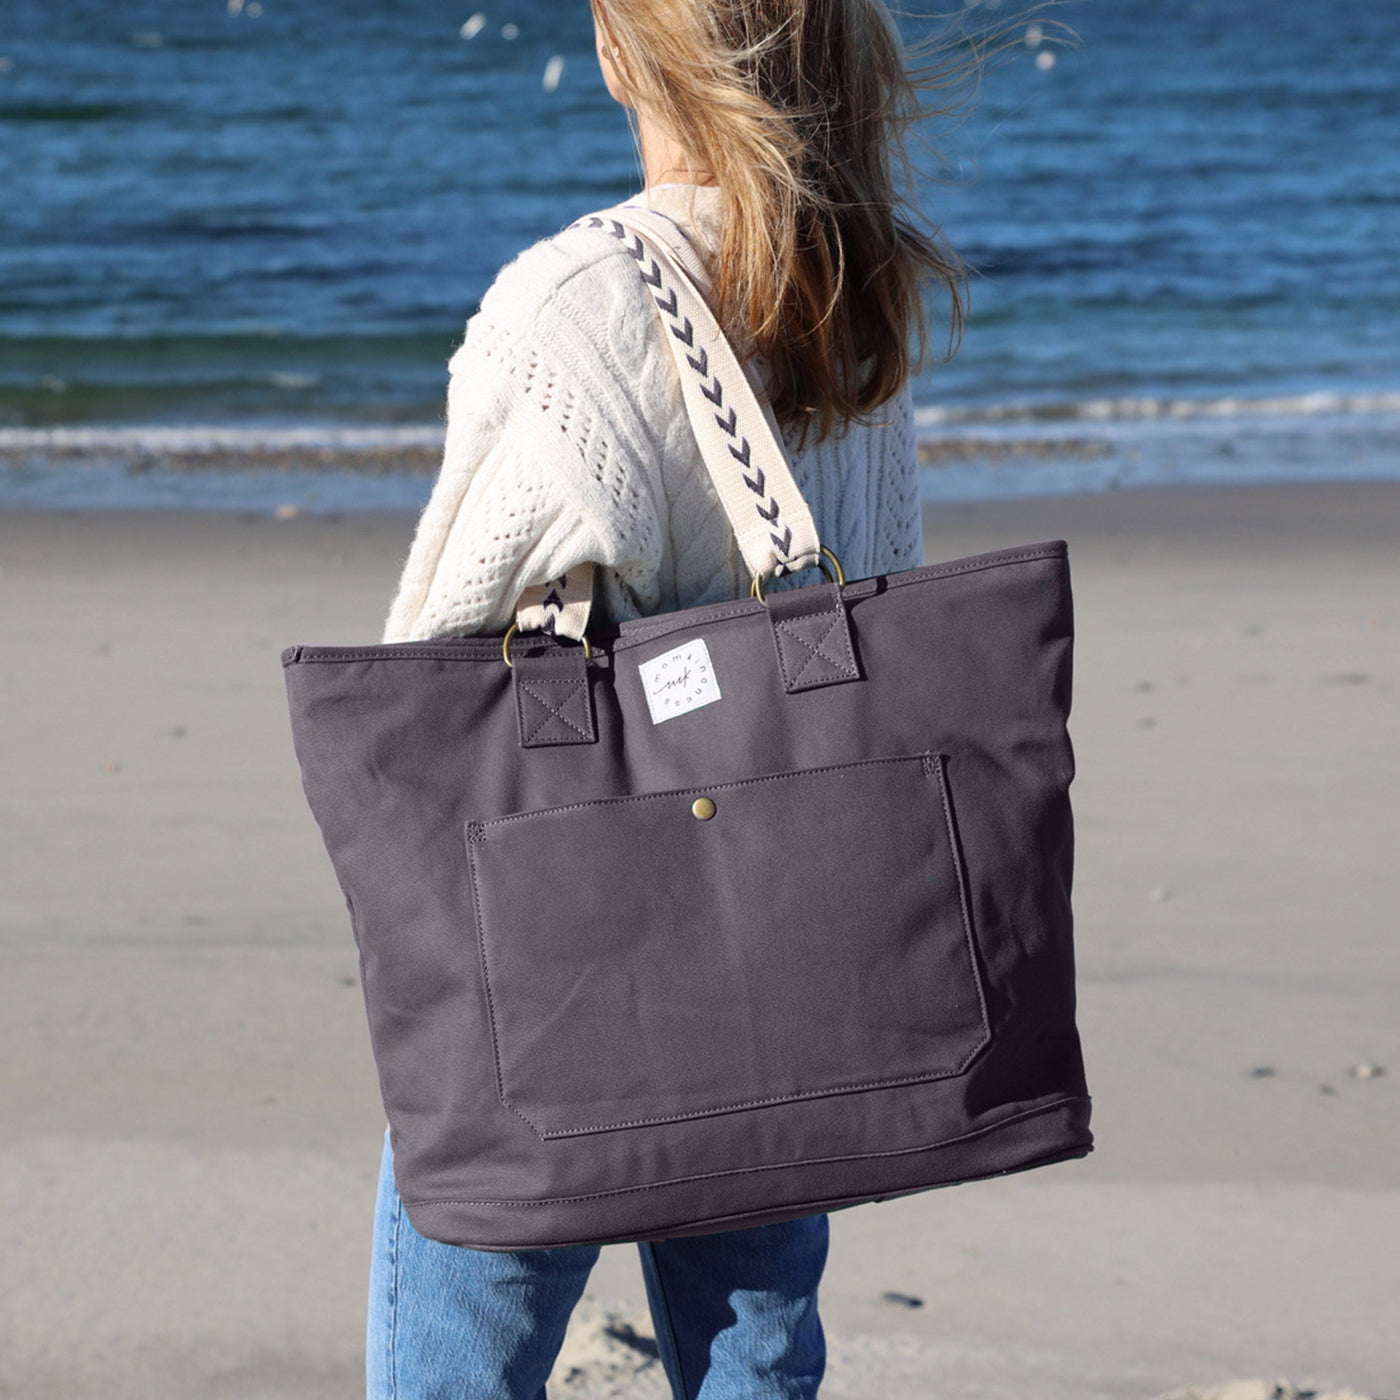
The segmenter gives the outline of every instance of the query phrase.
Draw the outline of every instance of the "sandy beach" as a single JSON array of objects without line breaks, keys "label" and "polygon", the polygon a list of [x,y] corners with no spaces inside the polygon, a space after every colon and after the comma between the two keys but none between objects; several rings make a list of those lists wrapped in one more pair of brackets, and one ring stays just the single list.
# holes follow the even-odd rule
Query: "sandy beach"
[{"label": "sandy beach", "polygon": [[[1400,484],[1154,490],[937,508],[925,516],[928,561],[1053,537],[1069,540],[1076,582],[1077,911],[1081,1017],[1099,1148],[1087,1161],[836,1214],[823,1300],[830,1400],[1139,1400],[1256,1377],[1400,1398],[1400,922]],[[0,713],[0,1396],[23,1400],[325,1400],[362,1394],[363,1297],[372,1196],[383,1126],[345,910],[301,791],[286,721],[279,653],[283,645],[375,640],[414,522],[406,515],[276,518],[233,513],[0,511]],[[663,1396],[633,1248],[608,1247],[579,1310],[551,1396]]]}]

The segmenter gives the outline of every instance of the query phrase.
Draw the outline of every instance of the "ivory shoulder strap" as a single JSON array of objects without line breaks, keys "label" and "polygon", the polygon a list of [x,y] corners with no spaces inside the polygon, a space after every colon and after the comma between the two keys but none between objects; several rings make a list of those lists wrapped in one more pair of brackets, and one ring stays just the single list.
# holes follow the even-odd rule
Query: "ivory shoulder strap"
[{"label": "ivory shoulder strap", "polygon": [[[637,264],[639,278],[656,305],[677,365],[683,394],[702,457],[752,576],[784,575],[818,563],[821,548],[813,517],[795,482],[777,423],[751,368],[740,362],[704,297],[708,282],[702,262],[680,228],[664,215],[644,208],[625,206],[583,219],[571,227],[594,228],[622,242]],[[564,575],[523,591],[517,605],[516,624],[521,631],[541,630],[581,640],[586,630],[592,594],[593,564],[584,563]]]}]

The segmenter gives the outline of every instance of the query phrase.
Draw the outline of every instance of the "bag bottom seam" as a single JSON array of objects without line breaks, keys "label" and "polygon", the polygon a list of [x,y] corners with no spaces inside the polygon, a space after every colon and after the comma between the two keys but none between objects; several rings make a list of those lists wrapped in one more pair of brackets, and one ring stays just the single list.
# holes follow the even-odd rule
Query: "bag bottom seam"
[{"label": "bag bottom seam", "polygon": [[1050,1103],[1003,1118],[967,1133],[911,1147],[877,1152],[859,1152],[828,1157],[775,1163],[701,1174],[607,1191],[531,1200],[448,1198],[404,1202],[416,1209],[455,1206],[487,1207],[504,1209],[533,1208],[584,1202],[676,1188],[704,1181],[804,1168],[822,1167],[847,1162],[869,1161],[914,1155],[972,1141],[1011,1125],[1043,1116],[1068,1107],[1091,1104],[1089,1095],[1073,1095],[1057,1099]]}]

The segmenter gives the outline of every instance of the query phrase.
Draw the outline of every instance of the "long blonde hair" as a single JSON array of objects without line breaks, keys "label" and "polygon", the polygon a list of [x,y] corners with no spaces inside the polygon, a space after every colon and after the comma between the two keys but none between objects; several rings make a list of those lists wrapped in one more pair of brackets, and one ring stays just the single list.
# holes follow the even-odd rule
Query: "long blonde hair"
[{"label": "long blonde hair", "polygon": [[[590,0],[595,18],[614,46],[628,98],[719,180],[724,213],[722,241],[711,266],[717,312],[735,344],[766,361],[772,403],[780,422],[824,437],[853,420],[868,420],[902,388],[913,367],[911,341],[924,351],[926,324],[921,285],[931,281],[947,295],[950,349],[960,335],[964,314],[964,272],[957,255],[923,223],[908,197],[907,129],[924,114],[898,33],[883,0]],[[925,86],[954,86],[967,61],[955,58],[925,70]]]}]

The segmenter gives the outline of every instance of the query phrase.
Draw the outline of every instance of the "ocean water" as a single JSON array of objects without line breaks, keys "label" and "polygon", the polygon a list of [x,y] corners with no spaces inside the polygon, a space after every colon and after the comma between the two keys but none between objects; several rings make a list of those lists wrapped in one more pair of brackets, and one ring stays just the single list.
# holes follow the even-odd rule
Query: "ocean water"
[{"label": "ocean water", "polygon": [[[638,188],[627,123],[598,78],[585,0],[352,0],[324,6],[304,0],[6,0],[0,29],[0,501],[122,499],[122,487],[183,501],[239,496],[208,472],[161,473],[166,458],[218,442],[219,472],[235,471],[241,442],[251,483],[259,452],[319,440],[329,453],[397,442],[420,450],[440,424],[447,358],[495,270],[526,244]],[[1187,0],[1071,0],[1012,21],[1012,0],[967,5],[951,22],[972,33],[1001,24],[1009,42],[987,68],[969,116],[928,128],[940,160],[921,155],[921,200],[975,271],[968,333],[951,363],[932,362],[916,382],[930,496],[1089,489],[1142,481],[1400,475],[1400,6],[1389,0]],[[268,489],[308,491],[318,506],[422,499],[423,479],[373,486],[328,468]],[[938,29],[937,20],[904,19],[910,38]]]}]

